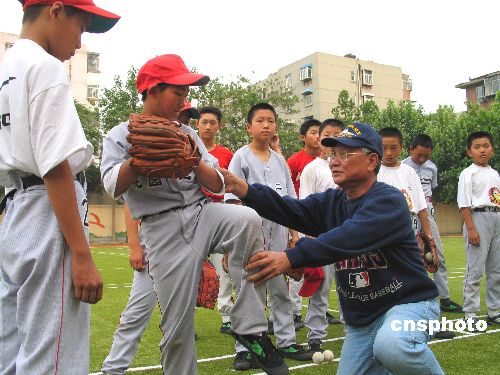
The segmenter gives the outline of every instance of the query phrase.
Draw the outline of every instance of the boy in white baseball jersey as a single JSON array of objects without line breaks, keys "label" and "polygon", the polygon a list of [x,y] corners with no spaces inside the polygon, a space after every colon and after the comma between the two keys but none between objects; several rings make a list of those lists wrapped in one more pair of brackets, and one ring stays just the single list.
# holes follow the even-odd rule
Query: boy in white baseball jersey
[{"label": "boy in white baseball jersey", "polygon": [[93,148],[86,139],[75,108],[70,84],[62,62],[70,58],[81,45],[82,32],[106,32],[117,22],[119,17],[95,6],[93,2],[72,0],[56,1],[22,0],[24,14],[20,39],[6,53],[0,65],[0,184],[10,189],[9,196],[13,196],[0,230],[1,281],[0,286],[0,374],[87,374],[89,363],[89,339],[90,303],[97,303],[102,297],[103,284],[92,258],[88,242],[87,203],[83,171],[93,160]]},{"label": "boy in white baseball jersey", "polygon": [[[130,168],[129,145],[126,140],[128,133],[128,122],[123,122],[112,129],[104,139],[101,174],[105,190],[115,199],[123,195],[134,219],[141,219],[140,231],[148,258],[148,272],[152,279],[162,315],[160,326],[164,336],[160,344],[163,371],[167,374],[193,375],[197,373],[194,337],[194,312],[202,263],[211,252],[227,253],[229,258],[229,272],[236,286],[237,296],[231,312],[232,332],[236,339],[251,350],[258,365],[270,374],[288,374],[288,368],[264,332],[268,326],[264,312],[265,304],[265,287],[255,287],[246,280],[247,274],[243,269],[250,256],[263,248],[262,228],[260,218],[250,208],[210,203],[202,191],[202,185],[209,191],[220,194],[224,193],[224,184],[219,171],[210,165],[212,160],[203,143],[192,128],[181,124],[181,129],[187,133],[196,141],[202,157],[199,166],[184,179],[150,178],[138,175]],[[144,103],[143,113],[175,120],[184,106],[190,86],[207,84],[209,76],[191,73],[179,56],[170,54],[158,56],[150,60],[139,70],[136,84]]]},{"label": "boy in white baseball jersey", "polygon": [[438,271],[432,275],[438,289],[440,301],[440,306],[442,311],[457,312],[463,312],[461,305],[455,302],[450,300],[450,296],[445,261],[442,244],[438,227],[436,222],[432,196],[432,190],[438,186],[437,176],[438,172],[436,165],[429,159],[434,146],[431,137],[425,134],[420,134],[413,139],[410,148],[410,156],[401,162],[413,168],[419,177],[423,189],[427,204],[429,222],[436,245],[440,262]]},{"label": "boy in white baseball jersey", "polygon": [[[266,103],[258,103],[250,108],[247,117],[247,131],[252,139],[251,143],[236,151],[230,163],[229,170],[234,174],[243,178],[250,183],[262,183],[272,187],[278,194],[290,196],[296,198],[294,187],[289,170],[284,159],[268,147],[276,131],[276,124],[277,116],[273,107]],[[312,359],[312,353],[307,353],[302,346],[297,344],[291,304],[286,279],[282,276],[270,280],[267,284],[269,295],[269,300],[274,319],[274,332],[277,342],[278,349],[284,357],[299,360],[308,360]],[[269,250],[282,251],[287,248],[289,229],[265,219],[262,219],[262,226],[264,230],[264,247]],[[249,364],[247,354],[241,346],[237,346],[237,355],[234,362],[235,369],[240,370],[246,369]],[[242,204],[234,194],[225,194],[225,202]]]},{"label": "boy in white baseball jersey", "polygon": [[[322,123],[320,127],[320,142],[321,154],[314,160],[305,166],[300,177],[299,199],[303,199],[312,194],[323,192],[331,188],[338,188],[333,180],[332,172],[329,166],[328,158],[331,148],[322,145],[321,142],[324,138],[333,138],[341,132],[344,128],[344,124],[337,120],[330,120]],[[305,324],[309,331],[307,336],[309,351],[313,353],[323,351],[321,347],[322,339],[327,336],[327,328],[329,323],[327,317],[327,310],[329,302],[331,285],[335,276],[334,264],[323,267],[324,278],[318,289],[310,296],[309,301]]]},{"label": "boy in white baseball jersey", "polygon": [[421,231],[432,237],[428,216],[427,206],[420,180],[413,169],[399,161],[399,156],[402,152],[403,140],[402,134],[397,128],[391,127],[387,127],[382,129],[378,132],[382,140],[383,154],[381,167],[377,177],[377,181],[384,182],[397,188],[401,191],[406,199],[412,218],[413,227],[416,235]]},{"label": "boy in white baseball jersey", "polygon": [[500,180],[499,173],[488,164],[494,153],[494,139],[490,133],[482,131],[470,133],[467,139],[467,153],[474,163],[462,171],[459,178],[458,187],[457,201],[464,223],[463,229],[465,244],[467,268],[464,280],[463,296],[465,317],[475,319],[476,313],[480,311],[480,288],[482,276],[486,272],[486,289],[487,321],[491,323],[500,324]]}]

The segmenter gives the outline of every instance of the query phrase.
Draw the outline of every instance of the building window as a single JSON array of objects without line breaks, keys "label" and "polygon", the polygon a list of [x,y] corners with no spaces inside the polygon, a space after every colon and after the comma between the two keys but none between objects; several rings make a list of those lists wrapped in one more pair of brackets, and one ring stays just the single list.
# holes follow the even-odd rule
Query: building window
[{"label": "building window", "polygon": [[491,96],[496,95],[497,91],[499,91],[500,89],[500,75],[496,75],[494,76],[485,78],[484,83],[484,96]]},{"label": "building window", "polygon": [[292,81],[291,74],[287,74],[285,77],[285,88],[288,89],[292,88]]},{"label": "building window", "polygon": [[476,94],[477,102],[480,103],[485,101],[486,100],[485,93],[485,86],[479,86],[477,87],[476,88]]},{"label": "building window", "polygon": [[305,107],[307,107],[312,106],[313,102],[313,97],[312,93],[310,94],[304,95],[304,99]]},{"label": "building window", "polygon": [[306,65],[304,65],[304,66],[300,68],[299,75],[299,79],[302,81],[312,79],[312,65],[310,64]]},{"label": "building window", "polygon": [[5,45],[5,50],[8,50],[9,48],[13,47],[14,43],[8,42],[6,42]]},{"label": "building window", "polygon": [[90,85],[88,86],[87,87],[87,98],[90,100],[94,100],[98,99],[99,95],[99,86],[97,85]]},{"label": "building window", "polygon": [[99,54],[97,53],[88,53],[87,58],[87,72],[96,73],[100,73],[99,68]]},{"label": "building window", "polygon": [[373,74],[372,70],[362,70],[362,83],[365,85],[373,86]]},{"label": "building window", "polygon": [[410,79],[406,80],[403,80],[403,90],[412,91],[412,80]]},{"label": "building window", "polygon": [[351,82],[355,82],[356,80],[356,74],[354,70],[352,70],[350,74],[350,78]]},{"label": "building window", "polygon": [[362,97],[363,103],[365,103],[369,101],[373,101],[374,99],[374,95],[372,94],[363,94]]}]

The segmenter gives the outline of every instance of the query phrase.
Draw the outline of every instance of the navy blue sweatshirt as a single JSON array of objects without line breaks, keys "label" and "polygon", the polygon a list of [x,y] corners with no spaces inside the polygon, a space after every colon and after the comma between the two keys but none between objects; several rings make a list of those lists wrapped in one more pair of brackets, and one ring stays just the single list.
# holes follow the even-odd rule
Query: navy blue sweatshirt
[{"label": "navy blue sweatshirt", "polygon": [[243,199],[244,204],[256,210],[261,216],[315,238],[301,238],[295,247],[287,249],[286,253],[293,268],[322,266],[335,263],[337,288],[346,323],[355,327],[362,327],[371,323],[386,311],[395,305],[421,301],[436,297],[438,293],[435,284],[428,276],[424,267],[412,226],[407,204],[403,195],[398,189],[381,182],[376,182],[363,197],[348,200],[344,191],[337,189],[330,189],[323,193],[313,194],[302,200],[279,196],[272,188],[259,184],[254,184],[249,187],[247,196]]}]

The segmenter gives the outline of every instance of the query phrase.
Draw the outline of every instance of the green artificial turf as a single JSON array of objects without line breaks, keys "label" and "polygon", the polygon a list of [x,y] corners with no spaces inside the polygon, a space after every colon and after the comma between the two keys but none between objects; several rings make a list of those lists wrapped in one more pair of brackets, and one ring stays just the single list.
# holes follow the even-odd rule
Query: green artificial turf
[{"label": "green artificial turf", "polygon": [[[124,246],[98,246],[91,249],[105,284],[104,298],[92,308],[91,333],[91,359],[90,370],[93,374],[98,371],[111,346],[113,334],[129,295],[133,272],[128,263],[128,248]],[[488,327],[490,333],[464,337],[448,341],[432,342],[431,346],[446,374],[472,374],[491,375],[500,373],[500,325]],[[219,312],[205,309],[197,309],[196,318],[198,369],[199,374],[226,374],[230,373],[255,374],[262,372],[258,370],[236,372],[231,368],[234,354],[234,340],[229,336],[218,333],[221,322]],[[158,345],[161,338],[159,327],[159,309],[153,313],[151,321],[142,339],[132,367],[137,374],[162,374],[158,367],[160,355]],[[458,303],[462,303],[462,289],[465,260],[463,241],[461,237],[443,237],[451,298]],[[319,365],[289,360],[287,362],[293,374],[335,374],[344,334],[341,326],[329,326],[329,335],[322,346],[333,351],[336,358],[335,362]],[[331,313],[337,316],[338,302],[335,291],[331,291]],[[306,343],[306,329],[301,329],[297,335],[299,343]],[[486,314],[484,298],[484,280],[481,298],[482,314]],[[461,318],[461,314],[452,313],[442,313],[449,319]],[[152,369],[137,371],[139,367],[157,367]],[[304,307],[303,317],[306,311]]]}]

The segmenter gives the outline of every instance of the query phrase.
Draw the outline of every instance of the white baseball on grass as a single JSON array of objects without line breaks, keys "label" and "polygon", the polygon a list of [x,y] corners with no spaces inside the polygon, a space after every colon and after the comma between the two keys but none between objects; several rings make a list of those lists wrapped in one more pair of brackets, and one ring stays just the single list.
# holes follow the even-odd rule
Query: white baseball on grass
[{"label": "white baseball on grass", "polygon": [[333,361],[334,357],[334,355],[332,351],[330,350],[325,350],[323,353],[324,360],[325,362],[329,362]]},{"label": "white baseball on grass", "polygon": [[323,353],[321,352],[315,352],[312,357],[312,359],[315,364],[319,364],[323,363],[325,359]]},{"label": "white baseball on grass", "polygon": [[433,261],[433,257],[432,252],[428,252],[425,254],[425,258],[427,262],[432,263]]}]

